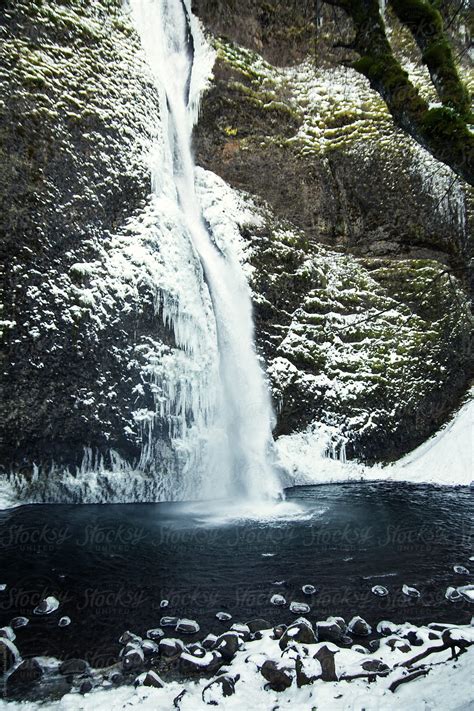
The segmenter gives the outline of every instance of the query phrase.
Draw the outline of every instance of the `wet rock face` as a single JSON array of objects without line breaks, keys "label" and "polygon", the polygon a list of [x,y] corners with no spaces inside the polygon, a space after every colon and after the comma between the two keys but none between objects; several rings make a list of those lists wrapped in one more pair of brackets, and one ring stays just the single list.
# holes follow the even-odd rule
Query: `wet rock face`
[{"label": "wet rock face", "polygon": [[151,291],[141,284],[125,310],[123,293],[104,278],[99,290],[92,285],[93,273],[84,264],[103,271],[111,260],[110,239],[137,209],[150,191],[145,152],[158,123],[157,99],[136,38],[118,0],[106,0],[90,3],[79,0],[36,3],[25,0],[11,0],[0,7],[1,57],[1,95],[10,97],[2,105],[0,117],[0,197],[1,262],[3,267],[1,290],[2,317],[1,340],[1,459],[3,465],[29,468],[32,463],[80,464],[86,446],[104,455],[111,446],[124,456],[135,457],[139,450],[139,436],[131,415],[137,395],[131,391],[138,381],[139,359],[133,348],[149,333],[160,334]]},{"label": "wet rock face", "polygon": [[[369,156],[361,157],[358,146],[344,140],[344,136],[357,120],[356,116],[342,116],[327,128],[340,135],[339,144],[323,155],[306,150],[297,137],[303,116],[276,91],[276,100],[269,97],[266,102],[264,87],[259,90],[240,74],[233,72],[220,60],[215,69],[215,82],[204,100],[200,121],[196,130],[197,157],[200,164],[221,176],[231,185],[268,201],[278,217],[289,220],[319,242],[347,250],[359,256],[410,256],[426,258],[432,257],[458,264],[459,255],[464,249],[464,228],[459,224],[449,224],[436,208],[439,197],[424,189],[422,177],[413,170],[413,159],[409,152],[387,149],[380,137],[380,146]],[[399,139],[402,146],[410,141],[400,134]]]},{"label": "wet rock face", "polygon": [[233,185],[268,201],[277,216],[288,220],[318,242],[338,247],[360,256],[436,258],[459,266],[466,249],[465,208],[462,191],[449,189],[448,168],[444,178],[445,186],[431,184],[437,165],[414,142],[393,126],[384,103],[355,71],[306,63],[300,68],[279,69],[256,54],[218,38],[216,45],[218,52],[213,84],[204,98],[195,140],[198,161]]},{"label": "wet rock face", "polygon": [[[213,83],[204,98],[195,137],[198,163],[268,206],[263,225],[242,225],[241,234],[247,243],[254,296],[258,346],[265,356],[278,415],[276,436],[299,432],[316,421],[334,425],[348,436],[347,454],[369,462],[393,460],[423,442],[445,421],[468,387],[472,365],[471,329],[466,296],[470,193],[442,166],[393,125],[383,101],[355,71],[338,69],[329,54],[315,66],[310,63],[283,69],[260,47],[259,54],[232,43],[239,40],[239,29],[221,23],[231,8],[201,10],[202,19],[225,36],[215,40],[217,55]],[[259,48],[245,40],[245,47]]]},{"label": "wet rock face", "polygon": [[260,0],[243,0],[239,2],[228,0],[221,2],[214,0],[193,0],[192,9],[202,20],[206,26],[216,34],[231,38],[237,42],[261,53],[267,59],[277,65],[286,65],[302,60],[315,41],[316,4],[311,0],[278,0],[274,2],[264,2]]}]

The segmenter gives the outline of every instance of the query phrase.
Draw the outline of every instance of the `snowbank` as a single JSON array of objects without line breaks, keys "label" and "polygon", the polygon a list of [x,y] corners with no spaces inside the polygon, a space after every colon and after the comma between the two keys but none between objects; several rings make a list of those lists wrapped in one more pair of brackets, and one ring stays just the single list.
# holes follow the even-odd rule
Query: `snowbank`
[{"label": "snowbank", "polygon": [[358,480],[383,480],[446,485],[468,486],[472,483],[474,467],[473,454],[474,396],[465,404],[448,424],[423,444],[393,464],[383,467],[379,465],[371,467],[365,466],[355,461],[345,461],[344,449],[331,447],[335,434],[332,428],[319,425],[314,425],[304,432],[279,438],[277,445],[280,463],[288,474],[290,484],[296,485],[325,483]]},{"label": "snowbank", "polygon": [[[225,711],[252,709],[256,711],[269,711],[275,708],[290,708],[294,711],[308,711],[312,708],[351,711],[384,711],[406,709],[413,711],[425,711],[429,709],[448,709],[455,711],[472,708],[472,666],[474,662],[474,651],[472,647],[456,661],[449,659],[450,651],[438,652],[427,659],[430,670],[428,675],[403,684],[393,691],[388,687],[408,673],[401,664],[408,658],[439,643],[428,641],[429,628],[417,628],[424,640],[423,645],[406,653],[398,649],[392,650],[383,639],[378,652],[370,653],[363,649],[340,649],[330,643],[296,645],[295,651],[282,653],[277,640],[272,639],[269,631],[263,633],[262,639],[246,643],[225,670],[235,681],[235,693],[224,698],[217,688],[207,699]],[[0,702],[0,708],[6,711],[39,710],[46,708],[50,711],[95,711],[139,708],[143,711],[167,711],[177,707],[181,711],[193,711],[210,708],[203,698],[203,690],[210,683],[209,678],[193,681],[165,683],[163,688],[123,686],[114,690],[99,689],[85,694],[71,693],[56,701],[48,701],[46,706],[36,702]],[[266,659],[273,659],[288,669],[290,675],[294,676],[295,658],[302,655],[306,670],[318,677],[313,683],[298,688],[294,680],[289,688],[281,693],[266,688],[266,682],[259,670]],[[313,656],[323,645],[335,652],[336,671],[339,681],[324,681],[320,678],[321,668]],[[369,684],[366,672],[363,678],[343,679],[361,673],[363,662],[378,660],[388,665],[387,675],[377,677]],[[459,628],[459,638],[471,640],[474,628]],[[179,701],[172,703],[181,694]]]}]

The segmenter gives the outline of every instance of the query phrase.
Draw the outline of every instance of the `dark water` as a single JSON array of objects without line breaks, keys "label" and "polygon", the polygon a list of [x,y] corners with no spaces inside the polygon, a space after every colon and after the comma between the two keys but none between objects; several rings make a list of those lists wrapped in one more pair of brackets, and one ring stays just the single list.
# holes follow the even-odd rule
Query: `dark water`
[{"label": "dark water", "polygon": [[[310,602],[312,609],[308,617],[314,621],[334,614],[348,618],[358,613],[374,624],[382,619],[419,624],[434,621],[469,622],[474,609],[467,601],[452,603],[444,598],[446,587],[474,582],[474,576],[461,576],[452,572],[455,563],[474,569],[472,542],[473,499],[471,490],[388,484],[344,484],[300,488],[288,491],[288,500],[301,508],[273,520],[227,519],[200,507],[180,504],[102,505],[43,505],[27,506],[0,513],[0,544],[2,556],[0,582],[9,585],[0,595],[0,624],[4,625],[17,615],[30,617],[30,625],[17,631],[17,646],[24,655],[80,656],[88,659],[93,666],[103,666],[117,659],[118,637],[126,628],[143,635],[149,627],[158,626],[163,614],[191,617],[201,624],[200,638],[209,631],[220,632],[231,626],[214,619],[217,610],[229,611],[236,622],[262,617],[272,623],[294,619],[288,608],[276,608],[269,603],[272,593],[280,592],[289,600]],[[54,595],[62,602],[58,611],[44,618],[33,615],[33,609],[45,595]],[[420,599],[408,598],[400,592],[403,582],[420,589]],[[390,591],[389,597],[379,598],[370,593],[374,584],[384,584]],[[309,583],[317,586],[319,592],[310,598],[301,592],[301,585]],[[58,628],[58,619],[67,614],[73,622],[68,627]],[[171,602],[166,610],[160,609],[160,601],[165,598]],[[273,584],[284,579],[284,587]]]}]

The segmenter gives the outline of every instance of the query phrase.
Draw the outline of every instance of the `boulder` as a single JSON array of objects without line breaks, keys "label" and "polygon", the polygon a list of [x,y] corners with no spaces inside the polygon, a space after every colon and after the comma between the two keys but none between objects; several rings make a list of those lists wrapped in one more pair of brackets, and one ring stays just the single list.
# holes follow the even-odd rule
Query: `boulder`
[{"label": "boulder", "polygon": [[162,629],[160,628],[153,628],[148,630],[147,630],[146,634],[147,638],[148,638],[155,641],[160,639],[164,637],[164,633]]},{"label": "boulder", "polygon": [[10,626],[14,629],[16,629],[24,627],[28,625],[29,623],[29,619],[23,616],[19,616],[14,618],[10,621]]},{"label": "boulder", "polygon": [[143,683],[144,686],[151,686],[157,688],[163,688],[165,684],[158,674],[153,670],[149,670],[146,674]]},{"label": "boulder", "polygon": [[150,656],[155,655],[159,653],[159,645],[157,642],[150,639],[147,639],[142,642],[141,647],[143,651],[145,656]]},{"label": "boulder", "polygon": [[472,584],[467,584],[469,585],[460,586],[457,588],[457,592],[459,592],[463,599],[467,600],[468,602],[473,603],[474,601],[474,585]]},{"label": "boulder", "polygon": [[349,623],[347,628],[349,633],[354,636],[368,636],[372,631],[371,627],[364,619],[359,616],[354,616]]},{"label": "boulder", "polygon": [[112,684],[112,686],[120,686],[122,685],[124,681],[124,677],[120,668],[117,668],[109,674],[109,679]]},{"label": "boulder", "polygon": [[13,641],[16,639],[16,635],[13,630],[11,626],[6,626],[1,628],[0,629],[0,638],[3,638],[11,640],[9,641]]},{"label": "boulder", "polygon": [[202,642],[202,646],[206,649],[212,649],[218,637],[211,633],[204,638]]},{"label": "boulder", "polygon": [[131,641],[126,644],[122,649],[119,654],[120,657],[122,657],[129,652],[130,652],[136,649],[140,649],[142,648],[142,644],[141,642]]},{"label": "boulder", "polygon": [[44,599],[34,608],[33,613],[37,615],[47,615],[52,613],[59,608],[59,601],[53,596],[49,596]]},{"label": "boulder", "polygon": [[[295,661],[296,679],[297,684],[298,688],[307,685],[314,683],[317,679],[321,677],[321,672],[320,667],[316,670],[311,670],[308,663],[304,663],[299,655],[298,655]],[[314,660],[309,660],[315,664]]]},{"label": "boulder", "polygon": [[362,646],[363,645],[354,644],[353,646],[352,644],[351,650],[360,654],[366,655],[369,654],[369,650]]},{"label": "boulder", "polygon": [[316,626],[318,638],[321,641],[327,641],[337,643],[344,637],[344,629],[333,619],[331,620],[329,619],[325,621],[317,622]]},{"label": "boulder", "polygon": [[290,611],[294,614],[305,614],[309,613],[311,609],[309,605],[306,603],[292,601],[290,604]]},{"label": "boulder", "polygon": [[203,647],[201,643],[195,642],[197,643],[193,643],[186,645],[185,650],[187,652],[193,655],[194,656],[200,657],[204,657],[206,653],[206,649]]},{"label": "boulder", "polygon": [[324,644],[315,654],[314,658],[318,660],[321,666],[322,674],[322,679],[325,681],[337,681],[338,678],[336,672],[334,657],[338,650],[334,650]]},{"label": "boulder", "polygon": [[218,651],[222,656],[225,662],[230,662],[234,657],[236,653],[242,646],[242,640],[239,634],[234,631],[229,631],[219,636],[214,643],[213,650]]},{"label": "boulder", "polygon": [[209,705],[219,705],[222,698],[232,696],[235,692],[235,684],[241,678],[238,674],[234,676],[228,675],[224,675],[217,677],[204,688],[202,694],[203,702]]},{"label": "boulder", "polygon": [[257,618],[247,622],[246,625],[249,629],[252,634],[259,631],[265,630],[271,628],[271,624],[266,620],[261,618]]},{"label": "boulder", "polygon": [[224,660],[221,654],[217,650],[207,651],[204,657],[196,657],[186,652],[182,652],[180,659],[180,669],[183,674],[206,674],[216,672],[222,665]]},{"label": "boulder", "polygon": [[17,668],[12,671],[8,678],[6,683],[7,695],[13,695],[23,692],[25,688],[38,681],[43,677],[43,669],[36,658],[31,658],[21,662]]},{"label": "boulder", "polygon": [[163,616],[160,620],[160,625],[163,627],[176,627],[179,621],[179,618],[174,616]]},{"label": "boulder", "polygon": [[195,634],[200,631],[200,626],[196,621],[184,618],[179,619],[176,625],[176,631],[182,634],[191,634],[189,635]]},{"label": "boulder", "polygon": [[398,650],[403,653],[407,653],[411,651],[411,646],[405,641],[397,637],[392,637],[385,640],[385,644],[393,651]]},{"label": "boulder", "polygon": [[317,636],[311,623],[307,619],[302,617],[296,620],[296,622],[289,626],[284,632],[279,641],[280,649],[284,650],[290,643],[296,643],[312,644],[317,642]]},{"label": "boulder", "polygon": [[171,638],[162,638],[159,643],[159,650],[160,654],[166,657],[170,658],[175,657],[179,655],[183,652],[184,648],[184,644],[179,639]]},{"label": "boulder", "polygon": [[462,598],[461,594],[458,590],[457,588],[450,586],[446,589],[445,598],[452,602],[457,602],[461,600]]},{"label": "boulder", "polygon": [[395,634],[398,632],[398,628],[399,626],[390,621],[386,620],[381,620],[377,625],[376,629],[378,633],[387,636]]},{"label": "boulder", "polygon": [[79,674],[85,674],[89,669],[89,664],[85,660],[78,658],[71,658],[73,659],[66,660],[61,663],[59,667],[59,673],[64,676],[71,676]]},{"label": "boulder", "polygon": [[232,615],[230,613],[222,611],[218,611],[215,616],[218,620],[223,622],[225,621],[229,621],[232,619]]},{"label": "boulder", "polygon": [[337,645],[340,647],[347,648],[352,647],[353,643],[353,639],[346,635],[344,635],[338,640]]},{"label": "boulder", "polygon": [[88,677],[81,682],[79,689],[79,693],[83,695],[87,693],[90,693],[94,687],[94,682],[92,678]]},{"label": "boulder", "polygon": [[376,673],[380,674],[383,673],[388,673],[389,670],[389,666],[380,660],[376,659],[370,659],[365,661],[361,665],[364,671]]},{"label": "boulder", "polygon": [[293,678],[290,669],[272,660],[265,661],[260,670],[262,675],[267,681],[270,688],[275,691],[280,692],[284,691],[292,685]]},{"label": "boulder", "polygon": [[407,640],[413,646],[422,646],[424,643],[423,635],[422,637],[417,629],[418,628],[412,628],[408,630],[403,630],[399,633],[401,637]]},{"label": "boulder", "polygon": [[135,681],[135,686],[147,686],[157,688],[164,688],[165,684],[158,674],[158,673],[153,670],[149,670],[148,672],[144,673],[138,677]]},{"label": "boulder", "polygon": [[131,649],[124,654],[122,660],[122,667],[125,672],[134,671],[141,669],[144,665],[144,653],[142,649],[138,647]]},{"label": "boulder", "polygon": [[230,630],[236,632],[241,636],[244,641],[248,641],[250,639],[251,633],[249,627],[245,624],[239,623],[235,623],[231,626]]},{"label": "boulder", "polygon": [[121,636],[119,639],[119,643],[123,645],[126,645],[133,642],[140,646],[142,639],[140,636],[133,633],[129,631],[125,631]]},{"label": "boulder", "polygon": [[278,606],[282,606],[286,605],[286,600],[284,596],[280,594],[274,594],[270,599],[270,603],[273,605]]},{"label": "boulder", "polygon": [[0,638],[0,675],[10,670],[16,663],[20,658],[20,654],[15,646],[11,640],[5,637]]},{"label": "boulder", "polygon": [[113,686],[120,686],[124,681],[124,677],[122,672],[120,669],[116,669],[111,673],[109,675],[109,679]]},{"label": "boulder", "polygon": [[280,625],[276,625],[273,629],[273,638],[276,639],[280,639],[288,627],[284,624],[278,624]]}]

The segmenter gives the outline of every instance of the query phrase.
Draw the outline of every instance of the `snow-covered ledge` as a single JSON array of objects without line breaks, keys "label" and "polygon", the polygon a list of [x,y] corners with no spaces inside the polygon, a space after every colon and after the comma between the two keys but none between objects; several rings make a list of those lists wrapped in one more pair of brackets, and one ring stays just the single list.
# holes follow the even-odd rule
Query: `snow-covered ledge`
[{"label": "snow-covered ledge", "polygon": [[468,486],[472,484],[474,467],[473,448],[474,436],[474,390],[471,390],[470,399],[456,414],[450,422],[423,444],[394,463],[384,467],[377,465],[370,468],[355,461],[345,461],[344,456],[330,456],[331,443],[334,439],[334,432],[329,428],[319,425],[314,425],[304,432],[279,438],[277,445],[281,464],[288,473],[289,483],[294,485],[317,484],[346,481],[375,480],[400,481],[415,483],[427,483],[439,485]]}]

